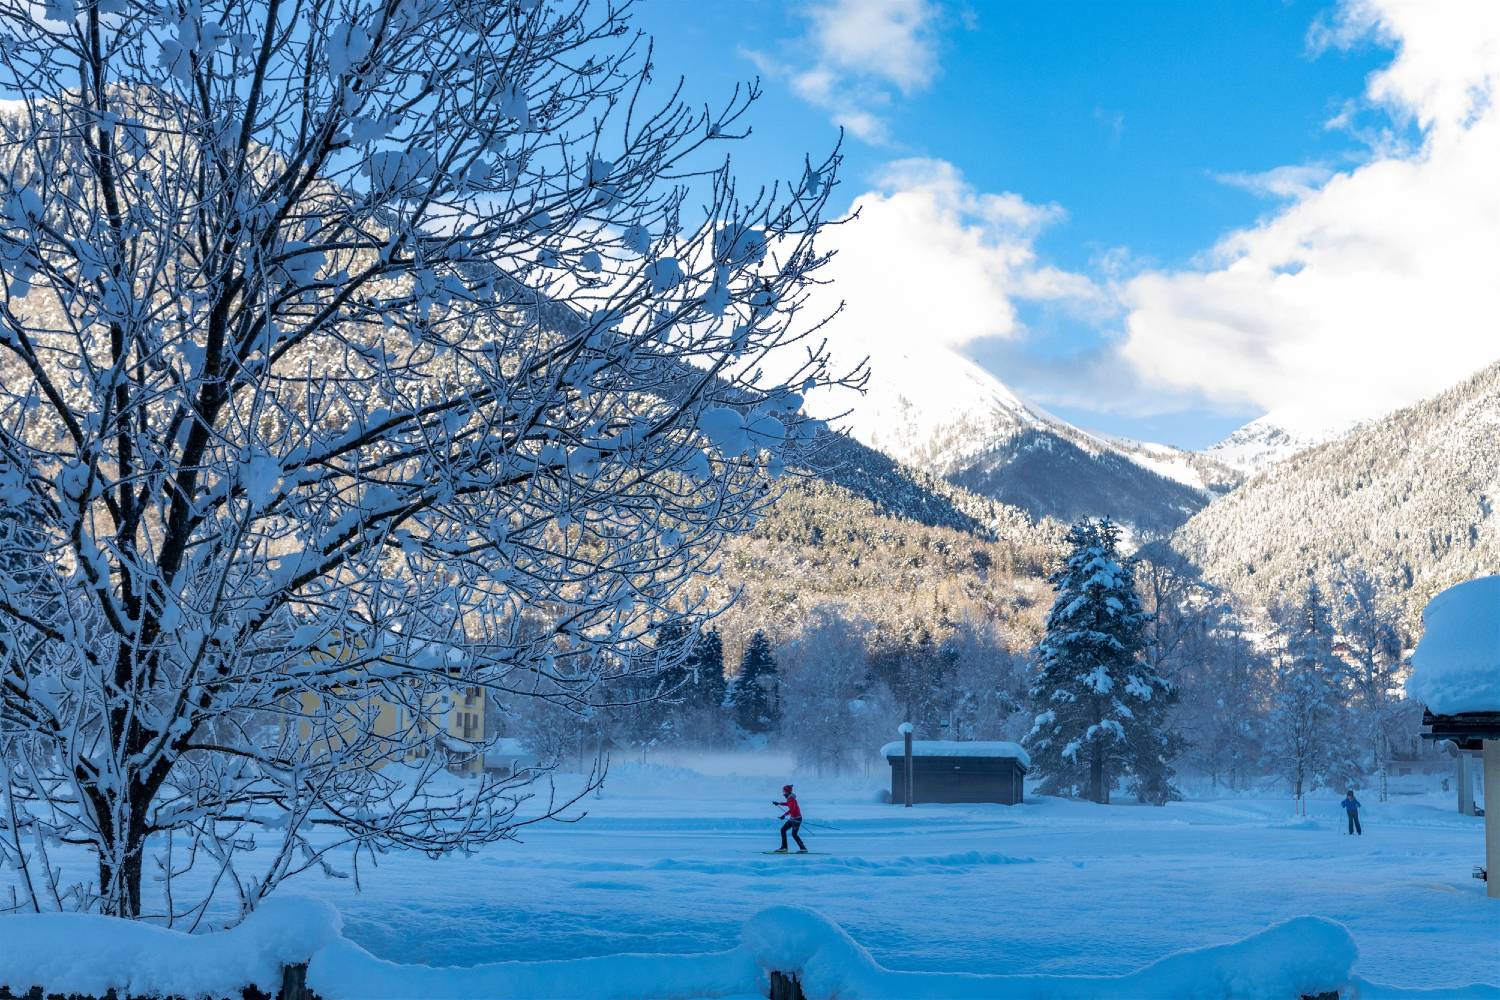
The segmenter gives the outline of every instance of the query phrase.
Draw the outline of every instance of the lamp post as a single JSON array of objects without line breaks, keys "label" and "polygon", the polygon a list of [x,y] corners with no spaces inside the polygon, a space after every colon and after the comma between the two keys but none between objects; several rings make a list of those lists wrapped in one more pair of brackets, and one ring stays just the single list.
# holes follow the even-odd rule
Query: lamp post
[{"label": "lamp post", "polygon": [[899,726],[899,731],[903,737],[904,747],[905,780],[904,785],[904,806],[910,808],[913,804],[913,786],[914,782],[913,767],[913,725],[909,722],[904,722]]}]

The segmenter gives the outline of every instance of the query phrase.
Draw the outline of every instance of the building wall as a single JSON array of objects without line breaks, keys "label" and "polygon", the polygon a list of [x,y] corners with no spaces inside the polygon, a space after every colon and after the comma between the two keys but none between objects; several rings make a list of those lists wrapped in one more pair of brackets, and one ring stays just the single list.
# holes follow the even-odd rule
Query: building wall
[{"label": "building wall", "polygon": [[[461,685],[455,676],[453,687],[424,697],[419,717],[413,718],[409,707],[386,698],[378,686],[372,686],[365,692],[343,688],[330,696],[338,701],[331,720],[314,722],[323,712],[324,696],[314,692],[300,692],[298,700],[301,716],[296,723],[300,743],[311,742],[314,754],[324,753],[330,746],[343,751],[356,742],[364,742],[368,766],[379,770],[397,758],[400,747],[409,742],[412,726],[419,734],[448,737],[437,741],[451,757],[448,769],[457,774],[476,776],[484,773],[481,746],[485,739],[485,694],[483,688]],[[342,661],[351,655],[345,647],[334,645],[327,651],[313,652],[308,663]],[[406,754],[409,760],[425,756],[425,749]],[[466,744],[476,745],[472,756],[459,748]]]},{"label": "building wall", "polygon": [[[913,801],[927,803],[983,803],[1016,804],[1024,801],[1024,770],[1016,760],[1010,758],[978,757],[914,757]],[[891,798],[894,803],[903,803],[905,798],[905,757],[887,757],[891,767]]]}]

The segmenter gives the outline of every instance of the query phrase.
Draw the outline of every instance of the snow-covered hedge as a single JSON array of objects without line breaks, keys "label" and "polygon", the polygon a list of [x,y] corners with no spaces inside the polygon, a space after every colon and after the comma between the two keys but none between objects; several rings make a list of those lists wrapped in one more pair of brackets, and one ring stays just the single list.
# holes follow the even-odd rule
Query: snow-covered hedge
[{"label": "snow-covered hedge", "polygon": [[[1001,741],[942,741],[924,740],[913,742],[913,755],[920,757],[944,757],[948,756],[963,757],[1011,758],[1018,760],[1023,766],[1030,767],[1030,756],[1018,743]],[[880,753],[887,758],[904,756],[904,741],[893,741],[882,746]]]},{"label": "snow-covered hedge", "polygon": [[583,997],[617,1000],[764,996],[771,970],[797,975],[808,1000],[1043,1000],[1101,1000],[1148,997],[1162,1000],[1286,1000],[1346,987],[1357,952],[1344,927],[1316,917],[1296,917],[1241,942],[1176,953],[1133,974],[1116,977],[1007,976],[891,971],[882,967],[838,926],[811,910],[786,906],[766,909],[746,922],[738,946],[724,952],[693,955],[627,955],[543,962],[507,962],[460,968],[400,965],[380,960],[341,936],[338,914],[325,904],[287,898],[270,901],[233,931],[196,935],[97,915],[57,914],[0,917],[0,983],[19,993],[36,984],[51,992],[100,996],[111,988],[134,995],[233,996],[250,984],[271,992],[281,984],[281,966],[309,960],[307,985],[324,1000],[532,1000]]},{"label": "snow-covered hedge", "polygon": [[272,898],[232,930],[220,933],[190,934],[141,922],[88,914],[57,913],[0,916],[0,984],[21,995],[35,985],[50,993],[102,996],[110,989],[134,996],[169,995],[187,997],[236,995],[251,985],[272,994],[282,986],[282,966],[301,963],[339,940],[340,916],[326,903],[293,897]]},{"label": "snow-covered hedge", "polygon": [[1500,712],[1500,576],[1487,576],[1450,587],[1431,599],[1423,611],[1424,633],[1412,657],[1413,671],[1405,687],[1409,696],[1439,715],[1475,712]]}]

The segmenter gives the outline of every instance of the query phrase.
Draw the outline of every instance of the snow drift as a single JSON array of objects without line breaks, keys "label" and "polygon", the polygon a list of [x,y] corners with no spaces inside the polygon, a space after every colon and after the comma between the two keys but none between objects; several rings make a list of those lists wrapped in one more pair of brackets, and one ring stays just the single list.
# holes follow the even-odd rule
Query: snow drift
[{"label": "snow drift", "polygon": [[270,899],[232,930],[219,933],[190,934],[138,921],[81,913],[57,913],[0,916],[0,985],[22,996],[30,986],[42,986],[50,993],[102,996],[112,988],[123,995],[200,997],[236,995],[249,985],[271,994],[282,987],[282,965],[298,964],[340,939],[340,915],[327,903],[290,896]]},{"label": "snow drift", "polygon": [[228,996],[251,984],[268,991],[280,985],[280,966],[310,960],[307,983],[324,1000],[363,1000],[374,995],[393,1000],[505,1000],[586,997],[610,1000],[764,996],[772,969],[797,976],[809,1000],[974,1000],[993,998],[1068,1000],[1152,997],[1158,1000],[1285,1000],[1346,987],[1358,951],[1342,925],[1316,917],[1296,917],[1237,943],[1179,952],[1125,977],[1003,976],[886,970],[839,926],[809,909],[774,906],[745,923],[738,947],[722,952],[690,955],[624,955],[557,961],[495,963],[463,968],[397,964],[381,960],[341,936],[339,915],[328,905],[289,897],[271,900],[232,931],[198,935],[107,917],[76,913],[0,917],[0,982],[15,992],[39,984],[51,992],[101,995],[110,989],[137,995]]}]

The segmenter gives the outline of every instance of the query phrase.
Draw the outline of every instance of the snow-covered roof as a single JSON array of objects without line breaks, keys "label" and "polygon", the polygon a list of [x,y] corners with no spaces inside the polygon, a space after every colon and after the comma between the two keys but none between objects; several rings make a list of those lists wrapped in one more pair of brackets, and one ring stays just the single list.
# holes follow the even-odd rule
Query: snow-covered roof
[{"label": "snow-covered roof", "polygon": [[486,748],[484,756],[486,761],[498,761],[528,756],[528,751],[522,742],[515,738],[497,738]]},{"label": "snow-covered roof", "polygon": [[[1029,754],[1017,743],[1001,741],[923,741],[913,741],[913,755],[928,757],[983,757],[1016,759],[1024,766],[1030,766]],[[881,748],[881,755],[887,757],[900,757],[904,755],[904,741],[892,741]]]},{"label": "snow-covered roof", "polygon": [[1446,589],[1430,600],[1423,612],[1424,633],[1412,657],[1413,671],[1406,684],[1407,694],[1438,716],[1474,712],[1500,712],[1500,575],[1475,579]]}]

